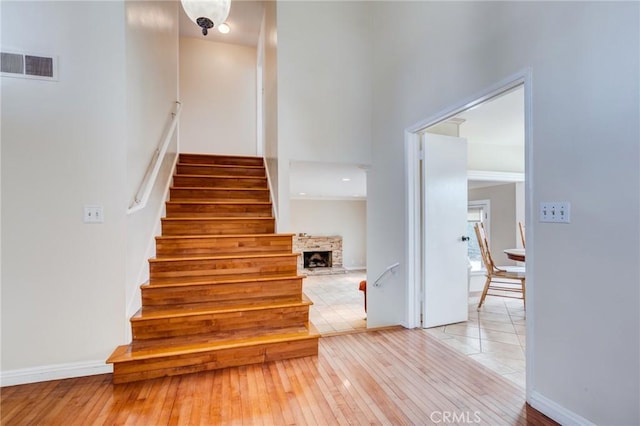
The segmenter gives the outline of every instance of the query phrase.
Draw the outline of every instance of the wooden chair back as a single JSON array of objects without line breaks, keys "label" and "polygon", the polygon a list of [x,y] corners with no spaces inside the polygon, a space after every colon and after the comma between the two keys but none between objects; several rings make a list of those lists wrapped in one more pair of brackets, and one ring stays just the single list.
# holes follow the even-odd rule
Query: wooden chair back
[{"label": "wooden chair back", "polygon": [[524,224],[523,226],[522,222],[518,222],[519,229],[522,245],[523,248],[526,248],[525,239],[525,233]]},{"label": "wooden chair back", "polygon": [[480,250],[483,262],[486,269],[489,274],[497,269],[490,253],[488,241],[484,226],[481,222],[475,224],[474,227]]}]

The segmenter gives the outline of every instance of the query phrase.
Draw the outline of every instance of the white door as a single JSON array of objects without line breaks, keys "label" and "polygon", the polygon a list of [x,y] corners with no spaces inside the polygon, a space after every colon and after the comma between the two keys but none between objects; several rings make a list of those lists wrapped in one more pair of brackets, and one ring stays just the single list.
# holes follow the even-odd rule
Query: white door
[{"label": "white door", "polygon": [[466,321],[468,317],[468,289],[467,228],[467,139],[424,133],[422,140],[423,157],[422,162],[422,254],[423,258],[422,277],[423,292],[422,315],[422,326],[426,328]]}]

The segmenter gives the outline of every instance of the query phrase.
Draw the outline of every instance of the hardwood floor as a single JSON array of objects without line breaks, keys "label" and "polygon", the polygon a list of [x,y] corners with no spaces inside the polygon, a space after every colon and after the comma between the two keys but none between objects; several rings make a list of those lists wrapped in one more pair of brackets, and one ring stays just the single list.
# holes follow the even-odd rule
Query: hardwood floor
[{"label": "hardwood floor", "polygon": [[1,388],[1,425],[39,424],[45,425],[130,424],[134,425],[221,424],[275,425],[392,424],[459,424],[478,423],[494,425],[554,424],[550,420],[525,406],[524,392],[521,388],[451,349],[422,330],[393,329],[321,338],[318,356],[293,359],[117,385],[111,383],[111,374]]}]

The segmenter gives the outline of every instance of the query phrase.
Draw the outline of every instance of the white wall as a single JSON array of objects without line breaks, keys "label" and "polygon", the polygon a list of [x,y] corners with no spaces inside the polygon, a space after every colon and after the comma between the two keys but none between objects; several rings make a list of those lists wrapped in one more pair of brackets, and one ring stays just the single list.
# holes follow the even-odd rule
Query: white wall
[{"label": "white wall", "polygon": [[[58,55],[60,75],[58,82],[2,78],[2,185],[3,225],[2,244],[2,384],[18,383],[109,371],[104,362],[116,346],[129,342],[129,311],[139,295],[140,274],[147,265],[148,249],[153,249],[152,238],[162,206],[164,188],[177,147],[173,143],[147,208],[131,216],[125,215],[162,135],[177,96],[177,3],[160,1],[128,2],[2,2],[2,47]],[[84,204],[103,205],[105,223],[85,225],[82,218]]]},{"label": "white wall", "polygon": [[[528,188],[527,223],[530,238],[527,242],[528,294],[528,401],[565,423],[640,424],[640,383],[639,276],[638,265],[640,241],[639,108],[639,3],[405,2],[375,2],[373,22],[379,28],[394,28],[393,37],[386,31],[373,31],[371,43],[376,46],[373,63],[373,164],[368,177],[368,272],[375,276],[389,261],[398,260],[406,268],[404,171],[403,130],[478,93],[528,66],[532,76],[532,132]],[[403,322],[407,273],[400,271],[387,285],[368,293],[369,312],[381,312],[375,326]],[[572,203],[572,223],[567,225],[537,223],[534,208],[540,201],[567,200]],[[612,220],[609,210],[597,206],[616,206],[616,217]]]},{"label": "white wall", "polygon": [[313,2],[284,2],[278,6],[279,110],[280,114],[279,129],[280,143],[288,146],[290,159],[299,161],[344,162],[359,164],[370,164],[371,121],[369,104],[372,100],[370,62],[372,46],[369,40],[369,24],[368,5],[358,2]]},{"label": "white wall", "polygon": [[[2,77],[2,264],[2,380],[35,367],[45,368],[78,363],[104,366],[105,357],[123,340],[125,325],[125,266],[127,193],[126,143],[124,18],[125,10],[123,2],[16,2],[2,1],[2,48],[57,55],[59,60],[59,82]],[[86,203],[103,205],[105,223],[83,224],[83,207]]]},{"label": "white wall", "polygon": [[[523,173],[525,169],[524,164],[525,153],[524,152],[524,146],[512,146],[485,144],[476,144],[470,143],[468,146],[468,170],[474,170],[500,172],[514,172]],[[461,126],[461,137],[467,138],[468,136],[462,133],[463,126]]]},{"label": "white wall", "polygon": [[180,37],[180,94],[184,107],[181,118],[180,135],[181,152],[239,155],[256,155],[256,48],[225,43],[214,42],[188,37]]},{"label": "white wall", "polygon": [[[278,82],[277,75],[278,71],[277,54],[277,2],[266,2],[264,12],[259,41],[264,56],[263,61],[263,83],[264,95],[263,99],[264,105],[263,111],[264,139],[265,150],[264,154],[267,171],[269,178],[271,192],[277,224],[277,231],[282,232],[280,223],[279,210],[280,191],[279,176],[278,127]],[[283,184],[282,189],[288,191]]]},{"label": "white wall", "polygon": [[369,19],[367,2],[311,2],[280,2],[277,7],[278,37],[277,59],[278,63],[278,133],[279,231],[290,231],[289,206],[289,161],[306,161],[359,164],[371,164],[371,128],[370,103],[372,98],[370,61],[372,46],[369,40]]},{"label": "white wall", "polygon": [[[154,152],[162,142],[172,118],[171,114],[178,98],[178,3],[159,0],[155,1],[127,1],[125,34],[126,52],[127,174],[127,193],[129,204],[133,201],[152,159]],[[160,217],[164,210],[165,190],[173,172],[172,167],[177,151],[177,135],[175,135],[163,160],[163,164],[146,207],[142,210],[127,216],[127,272],[126,287],[127,319],[139,309],[141,296],[139,286],[148,280],[148,258],[155,255],[154,236],[160,233]],[[127,343],[130,338],[130,326],[126,325],[127,338],[121,343]]]},{"label": "white wall", "polygon": [[495,262],[500,265],[512,265],[516,263],[507,258],[502,250],[516,247],[516,196],[515,183],[508,183],[510,184],[498,185],[489,187],[472,189],[468,191],[468,201],[490,200],[490,209],[489,238],[491,253]]},{"label": "white wall", "polygon": [[343,237],[343,266],[347,269],[364,269],[366,264],[366,200],[291,200],[291,230],[295,233],[306,233],[313,236],[329,236],[338,235]]}]

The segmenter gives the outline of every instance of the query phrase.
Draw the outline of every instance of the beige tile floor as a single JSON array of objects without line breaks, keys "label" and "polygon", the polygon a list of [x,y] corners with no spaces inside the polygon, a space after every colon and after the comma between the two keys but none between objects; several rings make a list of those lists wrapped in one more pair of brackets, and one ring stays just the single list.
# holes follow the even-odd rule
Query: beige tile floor
[{"label": "beige tile floor", "polygon": [[[469,318],[468,322],[427,329],[425,331],[457,351],[466,355],[522,387],[525,387],[525,323],[524,308],[522,300],[488,296],[480,312],[476,309],[480,294],[469,297]],[[314,303],[310,310],[310,320],[322,335],[366,330],[363,293],[358,290],[358,283],[366,278],[364,270],[342,274],[309,276],[304,281],[303,288],[305,293]]]},{"label": "beige tile floor", "polygon": [[331,275],[318,275],[308,276],[303,282],[303,291],[313,302],[309,312],[310,320],[322,335],[348,332],[366,329],[366,314],[364,310],[364,297],[363,292],[359,291],[359,282],[366,278],[366,271],[352,271],[341,274]]},{"label": "beige tile floor", "polygon": [[469,298],[469,318],[468,322],[427,329],[425,331],[460,352],[466,355],[515,383],[523,387],[525,386],[525,320],[523,300],[488,296],[479,312],[476,308],[480,296],[474,296]]}]

